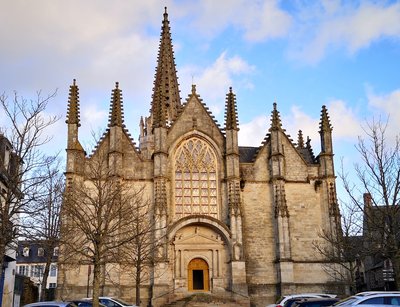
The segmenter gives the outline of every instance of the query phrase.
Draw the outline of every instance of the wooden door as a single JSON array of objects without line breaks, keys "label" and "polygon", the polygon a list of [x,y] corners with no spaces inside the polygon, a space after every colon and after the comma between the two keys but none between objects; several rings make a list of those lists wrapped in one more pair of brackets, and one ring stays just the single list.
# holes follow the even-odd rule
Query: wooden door
[{"label": "wooden door", "polygon": [[196,258],[191,260],[188,266],[188,291],[209,291],[209,268],[207,263],[204,259]]}]

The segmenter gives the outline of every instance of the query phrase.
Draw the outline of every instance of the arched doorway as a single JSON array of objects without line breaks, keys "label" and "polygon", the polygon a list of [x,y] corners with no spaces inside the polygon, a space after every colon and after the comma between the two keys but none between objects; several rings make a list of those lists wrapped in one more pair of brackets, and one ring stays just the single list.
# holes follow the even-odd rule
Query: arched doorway
[{"label": "arched doorway", "polygon": [[209,268],[207,263],[204,259],[196,258],[191,260],[188,266],[188,290],[191,291],[209,291]]}]

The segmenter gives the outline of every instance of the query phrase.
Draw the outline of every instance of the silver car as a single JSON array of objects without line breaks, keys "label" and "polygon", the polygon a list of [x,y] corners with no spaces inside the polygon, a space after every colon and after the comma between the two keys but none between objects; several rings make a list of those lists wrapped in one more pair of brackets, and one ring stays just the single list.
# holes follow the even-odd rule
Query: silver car
[{"label": "silver car", "polygon": [[336,296],[335,294],[315,293],[302,293],[298,294],[286,295],[282,297],[274,304],[267,305],[267,307],[288,307],[292,304],[297,300],[308,298],[335,298]]},{"label": "silver car", "polygon": [[349,297],[334,304],[334,306],[341,306],[346,307],[344,306],[373,305],[389,305],[400,306],[400,292],[374,291],[368,292],[363,292]]}]

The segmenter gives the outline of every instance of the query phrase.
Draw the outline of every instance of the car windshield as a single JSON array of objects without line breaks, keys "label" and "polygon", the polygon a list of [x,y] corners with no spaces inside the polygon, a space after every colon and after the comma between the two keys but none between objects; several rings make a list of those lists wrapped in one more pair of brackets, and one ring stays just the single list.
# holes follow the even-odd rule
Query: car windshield
[{"label": "car windshield", "polygon": [[287,300],[284,305],[286,307],[290,307],[295,303],[304,299],[303,297],[298,297],[300,298],[295,298]]},{"label": "car windshield", "polygon": [[349,305],[357,301],[357,298],[355,297],[350,297],[333,304],[333,306],[336,306]]},{"label": "car windshield", "polygon": [[113,300],[119,303],[124,306],[130,306],[132,305],[120,299],[114,298],[112,298]]}]

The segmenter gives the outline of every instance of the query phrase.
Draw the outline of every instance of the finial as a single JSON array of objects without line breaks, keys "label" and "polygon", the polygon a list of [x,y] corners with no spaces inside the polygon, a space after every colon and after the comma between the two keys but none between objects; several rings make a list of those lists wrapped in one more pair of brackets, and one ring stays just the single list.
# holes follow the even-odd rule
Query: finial
[{"label": "finial", "polygon": [[297,146],[300,148],[304,148],[304,142],[302,130],[299,130],[298,133],[298,137]]},{"label": "finial", "polygon": [[236,97],[234,93],[233,92],[232,87],[229,87],[229,92],[226,96],[226,102],[225,127],[226,130],[231,130],[231,129],[239,131],[238,123],[238,120],[236,102]]},{"label": "finial", "polygon": [[67,118],[66,123],[69,124],[77,124],[79,128],[80,124],[80,120],[79,103],[79,90],[77,85],[76,84],[76,79],[73,79],[73,85],[70,86],[69,93],[68,105],[67,114]]},{"label": "finial", "polygon": [[281,121],[279,113],[277,110],[277,104],[275,101],[273,104],[273,108],[271,122],[271,128],[273,129],[277,129],[281,128]]},{"label": "finial", "polygon": [[192,94],[196,94],[196,85],[194,84],[192,84],[192,90],[191,88]]},{"label": "finial", "polygon": [[164,17],[164,21],[167,21],[168,18],[167,7],[164,7],[164,15],[163,13]]},{"label": "finial", "polygon": [[118,126],[123,127],[124,123],[123,108],[122,96],[122,92],[119,88],[119,82],[115,82],[115,89],[112,90],[111,104],[110,107],[109,122],[108,127]]},{"label": "finial", "polygon": [[327,109],[325,105],[323,105],[322,108],[321,112],[320,129],[320,133],[324,131],[326,132],[330,132],[332,131],[332,127],[330,121],[330,120]]},{"label": "finial", "polygon": [[309,136],[307,136],[307,139],[306,144],[307,148],[311,148],[311,140]]}]

